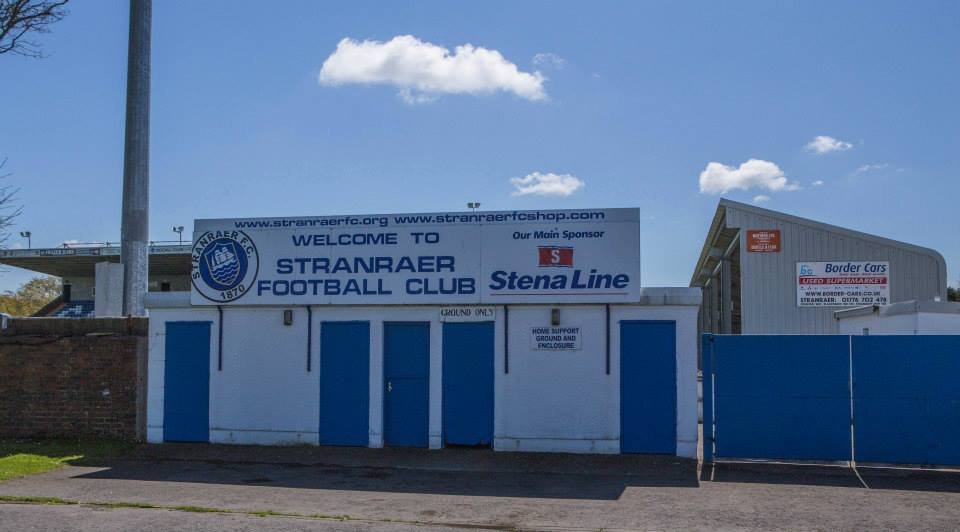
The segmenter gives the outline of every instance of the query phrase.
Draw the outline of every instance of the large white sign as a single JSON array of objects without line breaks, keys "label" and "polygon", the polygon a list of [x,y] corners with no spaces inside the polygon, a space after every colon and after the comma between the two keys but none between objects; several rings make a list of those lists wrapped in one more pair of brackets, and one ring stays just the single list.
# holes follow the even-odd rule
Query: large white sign
[{"label": "large white sign", "polygon": [[191,252],[193,305],[391,304],[477,304],[589,302],[638,302],[640,286],[639,215],[637,209],[525,211],[204,220],[196,220]]},{"label": "large white sign", "polygon": [[867,305],[885,305],[889,303],[889,263],[882,261],[837,261],[833,262],[797,262],[797,306],[802,307],[815,307],[832,306],[841,307]]}]

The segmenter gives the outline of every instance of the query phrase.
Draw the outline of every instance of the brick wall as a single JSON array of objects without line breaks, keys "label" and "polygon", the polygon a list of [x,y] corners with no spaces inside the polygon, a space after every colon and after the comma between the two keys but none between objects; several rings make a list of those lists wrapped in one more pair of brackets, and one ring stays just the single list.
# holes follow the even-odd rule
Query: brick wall
[{"label": "brick wall", "polygon": [[11,320],[8,327],[0,336],[0,437],[49,437],[88,438],[104,436],[133,440],[143,433],[138,428],[142,423],[142,399],[138,399],[143,387],[137,388],[142,379],[146,353],[146,319],[75,319],[27,318]]}]

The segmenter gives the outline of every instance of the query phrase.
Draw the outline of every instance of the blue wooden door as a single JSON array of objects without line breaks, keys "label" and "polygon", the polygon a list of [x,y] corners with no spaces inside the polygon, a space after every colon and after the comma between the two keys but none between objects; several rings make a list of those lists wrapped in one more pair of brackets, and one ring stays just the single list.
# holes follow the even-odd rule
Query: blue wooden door
[{"label": "blue wooden door", "polygon": [[490,446],[493,436],[494,402],[494,322],[474,322],[470,323],[444,323],[443,328],[443,383],[442,412],[444,440],[447,445]]},{"label": "blue wooden door", "polygon": [[320,377],[320,412],[319,439],[321,444],[329,445],[367,446],[369,442],[368,428],[369,412],[369,322],[323,322],[321,326]]},{"label": "blue wooden door", "polygon": [[430,330],[428,322],[418,323],[384,323],[384,439],[387,446],[425,447],[428,445],[429,397],[429,372]]},{"label": "blue wooden door", "polygon": [[622,321],[620,325],[621,371],[621,453],[676,454],[676,328],[674,321]]},{"label": "blue wooden door", "polygon": [[209,441],[209,408],[210,322],[166,322],[165,328],[164,407],[164,441]]}]

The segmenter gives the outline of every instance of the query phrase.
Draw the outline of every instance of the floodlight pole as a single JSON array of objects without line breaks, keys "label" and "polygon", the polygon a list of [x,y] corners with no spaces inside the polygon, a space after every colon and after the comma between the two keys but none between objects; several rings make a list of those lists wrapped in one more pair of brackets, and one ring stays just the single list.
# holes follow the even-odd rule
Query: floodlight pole
[{"label": "floodlight pole", "polygon": [[149,132],[151,29],[152,0],[130,0],[125,136],[121,233],[121,262],[124,266],[123,315],[141,316],[145,314],[144,297],[148,288],[149,165]]}]

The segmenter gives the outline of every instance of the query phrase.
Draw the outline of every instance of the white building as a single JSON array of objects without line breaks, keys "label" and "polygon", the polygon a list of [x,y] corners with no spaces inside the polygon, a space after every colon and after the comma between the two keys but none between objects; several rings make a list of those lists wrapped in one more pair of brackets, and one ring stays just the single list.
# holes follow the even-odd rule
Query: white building
[{"label": "white building", "polygon": [[960,334],[960,302],[926,301],[906,301],[885,306],[867,306],[837,311],[834,314],[840,334],[855,335],[897,334],[902,335],[953,335]]},{"label": "white building", "polygon": [[701,292],[695,288],[640,288],[639,215],[635,208],[579,211],[536,211],[196,221],[192,259],[193,292],[149,293],[147,300],[150,317],[147,424],[149,441],[205,441],[225,443],[441,447],[457,445],[490,446],[495,450],[600,453],[655,453],[695,457],[697,442],[697,320]]}]

